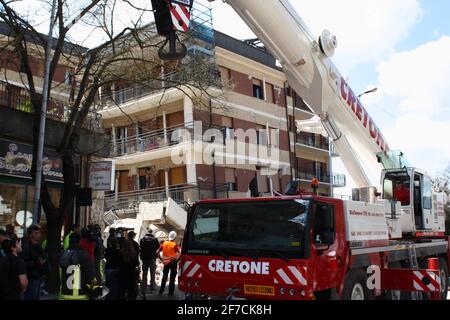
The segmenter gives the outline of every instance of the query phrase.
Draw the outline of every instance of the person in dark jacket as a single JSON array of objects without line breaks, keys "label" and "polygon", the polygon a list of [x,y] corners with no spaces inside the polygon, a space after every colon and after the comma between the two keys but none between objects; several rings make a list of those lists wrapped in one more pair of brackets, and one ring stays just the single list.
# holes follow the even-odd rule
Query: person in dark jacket
[{"label": "person in dark jacket", "polygon": [[15,241],[10,239],[7,239],[2,242],[2,250],[5,252],[6,256],[0,258],[0,300],[21,300],[21,294],[24,293],[28,284],[28,280],[26,274],[26,269],[25,262],[17,256],[21,251],[21,246],[19,241]]},{"label": "person in dark jacket", "polygon": [[6,231],[2,229],[0,229],[0,258],[6,256],[6,252],[5,254],[1,246],[2,242],[9,239],[8,235]]},{"label": "person in dark jacket", "polygon": [[101,229],[99,225],[98,224],[93,227],[93,236],[95,244],[94,251],[95,264],[96,272],[96,278],[100,281],[102,281],[103,275],[102,277],[101,262],[104,256],[104,250],[105,250],[101,233]]},{"label": "person in dark jacket", "polygon": [[134,248],[136,252],[138,255],[139,256],[140,251],[140,247],[138,243],[134,240],[136,235],[137,234],[133,231],[130,231],[127,236],[129,240],[131,240],[133,243]]},{"label": "person in dark jacket", "polygon": [[119,244],[117,238],[113,237],[108,240],[108,246],[106,250],[104,255],[106,260],[105,269],[106,285],[110,291],[108,295],[106,296],[106,300],[117,300],[120,298],[119,283],[119,269],[121,260],[121,256]]},{"label": "person in dark jacket", "polygon": [[27,238],[22,245],[23,252],[20,257],[25,261],[27,272],[28,282],[28,286],[24,296],[24,300],[39,300],[42,281],[45,274],[45,269],[46,257],[41,245],[41,230],[39,226],[33,225],[28,228],[27,233]]},{"label": "person in dark jacket", "polygon": [[141,239],[140,244],[140,255],[142,262],[143,285],[146,287],[148,283],[147,280],[147,275],[150,268],[150,289],[153,293],[156,289],[155,272],[156,274],[156,259],[158,258],[157,251],[160,245],[158,240],[153,234],[152,229],[148,229],[147,234]]},{"label": "person in dark jacket", "polygon": [[120,259],[119,270],[119,276],[120,298],[127,300],[136,300],[137,294],[137,286],[138,274],[137,269],[139,266],[139,260],[138,255],[131,240],[125,239],[122,244]]},{"label": "person in dark jacket", "polygon": [[116,237],[119,243],[120,248],[122,248],[123,241],[126,239],[125,236],[125,229],[121,227],[120,227],[116,229]]},{"label": "person in dark jacket", "polygon": [[116,233],[116,229],[114,228],[110,228],[109,231],[109,235],[107,239],[107,242],[106,246],[107,248],[111,245],[109,243],[112,239],[116,239],[117,241]]},{"label": "person in dark jacket", "polygon": [[62,300],[89,300],[91,291],[93,286],[97,285],[98,281],[95,277],[95,266],[89,255],[80,245],[81,240],[79,234],[73,233],[69,239],[69,249],[64,252],[59,262],[61,278],[61,285],[59,299]]}]

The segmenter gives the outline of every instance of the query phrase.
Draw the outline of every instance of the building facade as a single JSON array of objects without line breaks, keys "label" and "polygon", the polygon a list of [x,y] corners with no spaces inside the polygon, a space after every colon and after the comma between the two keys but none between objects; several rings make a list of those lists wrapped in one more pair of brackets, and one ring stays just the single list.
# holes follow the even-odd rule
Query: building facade
[{"label": "building facade", "polygon": [[[282,194],[291,179],[299,179],[302,190],[312,193],[311,180],[316,177],[320,182],[318,192],[321,196],[332,194],[333,179],[329,139],[315,133],[297,132],[296,121],[309,119],[315,116],[299,96],[290,87],[284,74],[274,58],[262,48],[248,41],[240,41],[215,30],[213,34],[214,48],[209,47],[201,54],[210,54],[218,72],[221,89],[210,88],[211,96],[202,96],[201,104],[178,88],[163,89],[134,87],[121,84],[107,89],[108,94],[100,97],[98,111],[102,117],[105,130],[110,133],[112,156],[116,170],[115,191],[105,194],[105,210],[135,210],[141,201],[162,201],[170,197],[179,203],[188,202],[209,198],[248,198],[255,189],[261,195]],[[263,160],[258,153],[256,161],[249,152],[253,148],[261,147],[268,153],[275,151],[277,166],[271,166],[271,160]],[[195,145],[214,152],[207,153],[208,162],[204,156],[191,157],[192,161],[179,162],[180,152],[198,155]],[[187,143],[189,147],[180,149],[180,129],[191,134]],[[243,144],[245,148],[239,151],[237,147],[233,149],[220,148],[220,144],[226,144],[230,141]],[[221,133],[222,138],[219,144],[216,138],[212,139],[207,133],[208,129]],[[194,132],[199,123],[203,126],[200,132],[203,136],[200,145]],[[198,45],[191,45],[187,51],[200,50]],[[254,139],[245,133],[256,132]],[[235,161],[243,157],[251,161]]]}]

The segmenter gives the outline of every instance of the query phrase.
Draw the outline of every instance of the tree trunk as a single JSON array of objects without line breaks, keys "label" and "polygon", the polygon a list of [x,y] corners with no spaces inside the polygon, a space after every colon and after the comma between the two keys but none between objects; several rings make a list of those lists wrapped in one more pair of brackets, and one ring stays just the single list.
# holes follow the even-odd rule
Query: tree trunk
[{"label": "tree trunk", "polygon": [[59,260],[61,253],[61,241],[62,243],[61,235],[62,229],[67,215],[70,211],[72,207],[75,191],[74,168],[72,153],[60,153],[63,163],[64,188],[60,197],[60,203],[57,208],[51,201],[50,194],[44,180],[41,195],[41,202],[46,216],[47,224],[47,250],[49,261],[50,272],[47,278],[47,290],[51,293],[57,293],[59,290],[59,285],[60,281],[59,276]]},{"label": "tree trunk", "polygon": [[46,288],[49,293],[55,293],[59,292],[59,286],[60,282],[59,275],[59,261],[61,249],[61,235],[62,225],[58,223],[57,218],[61,214],[59,209],[52,209],[56,212],[46,216],[51,216],[51,219],[47,218],[47,247],[49,263],[49,274],[47,275]]}]

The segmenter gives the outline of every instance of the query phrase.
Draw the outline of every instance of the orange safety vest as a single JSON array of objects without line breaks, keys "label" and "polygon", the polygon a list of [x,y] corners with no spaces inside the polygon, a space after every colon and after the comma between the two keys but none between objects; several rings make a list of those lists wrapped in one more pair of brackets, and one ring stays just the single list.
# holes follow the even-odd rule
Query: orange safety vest
[{"label": "orange safety vest", "polygon": [[164,241],[162,245],[162,253],[164,265],[166,265],[173,261],[178,255],[177,251],[177,247],[178,247],[176,243],[172,241]]}]

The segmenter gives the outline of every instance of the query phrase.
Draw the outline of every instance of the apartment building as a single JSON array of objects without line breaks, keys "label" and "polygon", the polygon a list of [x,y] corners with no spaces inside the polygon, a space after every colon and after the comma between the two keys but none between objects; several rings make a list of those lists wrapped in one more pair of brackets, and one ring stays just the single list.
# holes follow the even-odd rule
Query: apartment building
[{"label": "apartment building", "polygon": [[[98,110],[102,116],[104,127],[111,135],[112,152],[116,170],[116,190],[105,196],[105,209],[135,209],[139,201],[160,201],[170,197],[179,203],[190,202],[207,198],[235,198],[250,197],[252,186],[257,186],[257,193],[264,195],[283,193],[288,183],[292,178],[300,180],[302,189],[312,192],[311,180],[316,177],[320,182],[318,192],[323,195],[331,195],[333,179],[329,143],[325,136],[304,132],[297,132],[296,121],[308,119],[314,116],[301,98],[290,88],[286,78],[274,57],[253,42],[238,40],[215,30],[212,34],[214,41],[214,48],[201,49],[202,54],[212,54],[223,89],[211,88],[212,96],[206,97],[199,104],[177,88],[162,90],[163,84],[155,84],[152,89],[133,86],[128,87],[122,83],[107,89],[108,94],[100,96]],[[212,160],[208,163],[196,160],[181,164],[173,160],[180,147],[178,136],[181,128],[191,133],[199,122],[203,125],[202,133],[211,128],[223,134],[224,141],[240,140],[248,150],[254,145],[275,150],[278,167],[270,168],[270,161],[258,158],[251,163]],[[236,129],[246,133],[253,129],[257,132],[255,140],[236,136]],[[207,148],[217,142],[204,138],[200,145]],[[222,154],[221,159],[234,157],[228,150]],[[198,44],[188,47],[189,51],[200,51]],[[187,144],[195,146],[195,134]],[[234,158],[242,156],[235,150]]]}]

